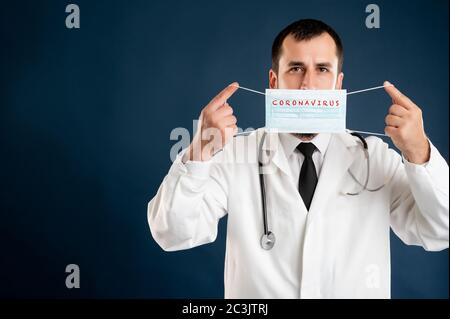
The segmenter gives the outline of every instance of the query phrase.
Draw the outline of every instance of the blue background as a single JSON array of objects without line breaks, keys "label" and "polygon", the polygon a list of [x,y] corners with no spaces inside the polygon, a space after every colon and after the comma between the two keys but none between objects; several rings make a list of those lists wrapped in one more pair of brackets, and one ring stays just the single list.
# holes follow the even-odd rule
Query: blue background
[{"label": "blue background", "polygon": [[[192,131],[192,121],[197,118],[201,109],[220,90],[235,79],[245,86],[260,90],[267,88],[271,41],[283,27],[295,20],[309,17],[321,19],[333,26],[341,36],[345,46],[344,79],[345,89],[354,90],[380,85],[385,78],[394,83],[423,109],[426,132],[444,156],[448,160],[448,86],[448,1],[376,1],[381,11],[381,29],[367,29],[365,8],[371,1],[99,1],[75,0],[81,11],[81,30],[70,30],[65,27],[67,1],[2,1],[0,9],[1,37],[1,100],[0,131],[1,147],[0,296],[11,298],[34,297],[164,298],[169,297],[222,298],[226,219],[221,219],[218,238],[214,243],[186,251],[164,253],[150,236],[146,214],[147,203],[154,195],[171,164],[169,152],[175,142],[168,138],[174,127],[184,127]],[[422,248],[406,246],[392,235],[392,297],[397,298],[448,298],[448,251],[427,254]],[[383,132],[384,120],[390,101],[383,91],[375,91],[348,97],[348,128]],[[241,128],[264,126],[264,97],[240,91],[231,100]],[[65,286],[65,266],[71,263],[79,264],[81,271],[81,288],[69,290]]]}]

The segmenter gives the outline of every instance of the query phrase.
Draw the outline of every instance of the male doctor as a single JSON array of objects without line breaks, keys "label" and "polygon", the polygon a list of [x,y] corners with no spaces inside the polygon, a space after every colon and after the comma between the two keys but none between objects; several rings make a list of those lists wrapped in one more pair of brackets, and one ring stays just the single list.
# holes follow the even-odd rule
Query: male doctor
[{"label": "male doctor", "polygon": [[[367,137],[370,164],[369,189],[385,184],[379,191],[364,191],[354,197],[346,194],[361,189],[348,171],[363,182],[366,175],[366,163],[360,140],[349,134],[314,134],[268,133],[262,145],[263,152],[268,155],[267,172],[264,176],[267,205],[267,223],[277,239],[271,250],[262,249],[260,240],[263,233],[263,211],[258,170],[258,146],[261,130],[245,136],[232,137],[237,132],[236,119],[227,100],[237,90],[236,83],[225,88],[201,111],[198,130],[190,146],[178,155],[155,196],[148,205],[148,219],[152,236],[165,251],[186,249],[212,242],[216,239],[219,219],[228,213],[225,267],[225,298],[390,298],[390,227],[407,245],[419,245],[430,251],[444,250],[449,247],[449,171],[447,163],[425,134],[420,108],[393,86],[385,85],[385,89],[393,100],[385,120],[385,132],[401,152],[397,153],[379,138]],[[342,72],[343,50],[340,38],[332,28],[320,21],[308,19],[292,23],[277,35],[272,48],[272,67],[269,73],[269,84],[271,89],[341,89],[344,76]],[[221,134],[204,134],[215,130]]]}]

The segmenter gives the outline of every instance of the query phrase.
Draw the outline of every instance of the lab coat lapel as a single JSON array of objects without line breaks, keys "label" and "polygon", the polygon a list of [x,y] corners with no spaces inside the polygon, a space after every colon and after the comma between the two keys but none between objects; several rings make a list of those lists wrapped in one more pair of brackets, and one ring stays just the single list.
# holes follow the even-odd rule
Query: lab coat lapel
[{"label": "lab coat lapel", "polygon": [[314,195],[308,215],[308,225],[314,217],[324,209],[330,199],[330,195],[338,188],[341,181],[345,174],[348,174],[348,169],[352,164],[355,159],[354,150],[358,145],[354,137],[346,133],[340,134],[332,134],[330,142],[324,158],[321,171]]},{"label": "lab coat lapel", "polygon": [[[277,133],[268,133],[262,147],[264,154],[270,156],[270,160],[268,160],[268,164],[265,168],[265,173],[269,175],[268,177],[275,176],[283,189],[279,195],[279,199],[283,198],[283,202],[296,203],[294,204],[298,209],[299,213],[303,216],[307,216],[308,212],[298,191],[298,187],[294,182],[287,158],[278,135]],[[288,196],[289,200],[285,197],[282,196]],[[292,206],[288,209],[292,210]],[[290,190],[287,193],[286,190]]]},{"label": "lab coat lapel", "polygon": [[285,174],[289,176],[290,172],[289,165],[285,154],[280,141],[278,133],[272,133],[268,132],[264,141],[262,148],[269,160],[268,159],[269,164],[267,172],[270,173],[275,173],[278,168]]}]

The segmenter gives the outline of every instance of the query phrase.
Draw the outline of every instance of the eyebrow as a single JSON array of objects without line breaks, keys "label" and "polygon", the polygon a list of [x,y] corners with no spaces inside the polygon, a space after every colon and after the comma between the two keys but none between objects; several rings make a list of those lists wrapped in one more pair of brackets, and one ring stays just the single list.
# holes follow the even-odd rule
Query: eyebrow
[{"label": "eyebrow", "polygon": [[291,61],[288,63],[288,67],[293,67],[304,66],[306,65],[302,62],[298,61]]},{"label": "eyebrow", "polygon": [[[291,61],[288,63],[288,67],[300,67],[305,66],[305,63],[304,63],[300,61]],[[326,67],[331,68],[332,66],[332,64],[328,62],[321,62],[314,65],[317,67]]]},{"label": "eyebrow", "polygon": [[321,63],[317,63],[316,66],[321,67],[326,67],[330,68],[332,67],[331,63],[327,62],[323,62]]}]

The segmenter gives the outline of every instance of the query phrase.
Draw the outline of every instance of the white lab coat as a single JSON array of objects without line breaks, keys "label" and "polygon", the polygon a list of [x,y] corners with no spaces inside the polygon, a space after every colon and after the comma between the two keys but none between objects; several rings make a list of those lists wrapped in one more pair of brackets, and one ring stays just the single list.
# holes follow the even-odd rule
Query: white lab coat
[{"label": "white lab coat", "polygon": [[288,163],[277,134],[269,133],[261,149],[269,157],[265,175],[269,229],[276,235],[276,243],[272,250],[263,250],[259,244],[263,230],[263,217],[257,158],[257,142],[261,135],[261,129],[257,133],[237,137],[208,162],[189,162],[183,165],[180,153],[164,179],[156,195],[148,204],[148,219],[152,236],[165,251],[186,249],[212,242],[216,239],[219,219],[228,213],[225,267],[225,298],[390,298],[390,228],[407,244],[421,246],[430,251],[442,250],[449,247],[449,173],[448,164],[431,143],[431,155],[428,164],[418,165],[409,163],[379,138],[367,137],[370,156],[370,179],[368,187],[373,188],[387,182],[386,186],[377,192],[366,191],[356,196],[348,196],[346,192],[359,190],[358,186],[348,172],[349,168],[362,183],[366,175],[366,164],[362,147],[357,138],[345,133],[332,135],[325,157],[310,210],[306,210],[293,178],[289,174]]}]

